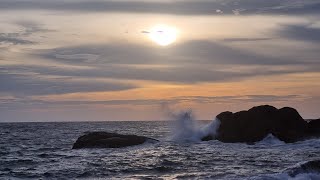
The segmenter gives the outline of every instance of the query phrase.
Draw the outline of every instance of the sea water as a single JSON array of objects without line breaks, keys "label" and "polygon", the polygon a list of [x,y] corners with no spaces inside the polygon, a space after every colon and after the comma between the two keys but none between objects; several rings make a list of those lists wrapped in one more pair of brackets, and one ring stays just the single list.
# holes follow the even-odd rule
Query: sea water
[{"label": "sea water", "polygon": [[[320,179],[318,172],[302,172],[294,177],[290,177],[286,172],[304,162],[320,159],[320,139],[315,139],[288,144],[282,142],[270,135],[262,141],[252,145],[241,143],[223,143],[216,140],[201,142],[192,133],[202,133],[216,127],[210,121],[195,121],[191,120],[186,128],[184,122],[180,123],[168,121],[139,121],[132,122],[128,121],[114,122],[77,122],[27,123],[0,123],[0,179],[132,179]],[[78,137],[88,131],[103,131],[141,135],[159,139],[158,143],[148,143],[136,146],[116,149],[81,149],[73,150],[72,146]],[[190,131],[184,135],[183,131]]]}]

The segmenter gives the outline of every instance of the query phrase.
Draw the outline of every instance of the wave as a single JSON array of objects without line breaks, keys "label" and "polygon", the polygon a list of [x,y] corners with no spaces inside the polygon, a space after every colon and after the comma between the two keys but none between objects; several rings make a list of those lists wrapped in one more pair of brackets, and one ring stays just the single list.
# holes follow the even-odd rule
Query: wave
[{"label": "wave", "polygon": [[217,135],[217,131],[219,127],[220,123],[220,121],[216,118],[208,124],[202,127],[198,124],[193,115],[191,109],[190,111],[186,111],[175,114],[172,113],[175,120],[173,122],[172,134],[173,134],[171,138],[172,141],[189,142],[189,141],[194,142],[201,141],[202,137],[210,136],[214,137]]},{"label": "wave", "polygon": [[269,175],[255,176],[257,177],[248,178],[248,180],[319,180],[320,178],[320,174],[318,173],[302,173],[297,175],[293,177],[286,173],[279,173],[277,174]]},{"label": "wave", "polygon": [[294,177],[300,174],[305,174],[305,173],[309,174],[316,173],[319,175],[320,178],[320,160],[312,160],[314,161],[309,161],[304,163],[300,163],[293,167],[286,170],[287,173],[292,177]]},{"label": "wave", "polygon": [[313,161],[302,162],[304,163],[299,163],[296,165],[287,169],[286,169],[281,173],[274,174],[268,175],[262,175],[250,178],[247,179],[256,180],[268,179],[283,180],[316,180],[320,179],[320,160],[311,160]]},{"label": "wave", "polygon": [[255,144],[258,145],[283,145],[287,144],[285,142],[280,140],[272,134],[271,133],[267,135],[264,139],[257,143]]}]

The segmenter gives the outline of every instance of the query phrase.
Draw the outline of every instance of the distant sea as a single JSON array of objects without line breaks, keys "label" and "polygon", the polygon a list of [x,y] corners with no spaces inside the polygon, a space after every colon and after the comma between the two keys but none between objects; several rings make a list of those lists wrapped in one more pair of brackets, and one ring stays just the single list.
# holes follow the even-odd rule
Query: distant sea
[{"label": "distant sea", "polygon": [[[301,163],[320,159],[320,139],[315,139],[289,144],[284,143],[271,136],[253,145],[241,143],[223,143],[216,140],[205,142],[171,139],[172,135],[180,129],[173,128],[170,122],[163,121],[122,122],[63,122],[41,123],[0,123],[0,179],[271,179],[320,179],[320,172],[307,172],[301,171],[296,177],[290,177],[287,172],[292,168],[299,167]],[[158,139],[159,143],[141,145],[117,149],[83,149],[73,150],[72,146],[78,137],[88,131],[103,131],[142,135]],[[200,122],[204,124],[210,122]]]}]

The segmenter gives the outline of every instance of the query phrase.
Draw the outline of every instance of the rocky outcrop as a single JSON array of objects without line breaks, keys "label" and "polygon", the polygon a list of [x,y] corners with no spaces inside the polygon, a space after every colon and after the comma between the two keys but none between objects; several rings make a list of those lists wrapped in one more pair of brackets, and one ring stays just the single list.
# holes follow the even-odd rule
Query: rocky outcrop
[{"label": "rocky outcrop", "polygon": [[[217,135],[215,138],[223,142],[227,142],[231,143],[238,142],[253,143],[261,140],[270,134],[287,143],[290,143],[312,137],[320,137],[320,120],[315,120],[308,122],[304,120],[294,108],[286,107],[280,109],[267,105],[250,108],[248,111],[242,111],[234,113],[230,112],[226,112],[220,113],[216,118],[220,120],[220,126],[219,126]],[[204,140],[208,140],[211,138],[206,136],[207,137],[201,138]]]},{"label": "rocky outcrop", "polygon": [[317,120],[309,120],[308,123],[308,132],[312,137],[312,135],[316,136],[320,136],[320,119],[315,119]]},{"label": "rocky outcrop", "polygon": [[[216,117],[220,124],[217,126],[212,126],[213,130],[207,132],[213,132],[202,137],[201,140],[206,141],[216,139],[223,142],[232,143],[242,142],[251,144],[262,140],[270,134],[282,141],[287,143],[291,143],[310,138],[320,137],[320,119],[312,120],[304,120],[294,108],[286,107],[279,109],[268,105],[264,105],[251,108],[247,111],[242,111],[234,113],[226,111],[221,113]],[[132,135],[123,135],[115,133],[101,132],[91,132],[79,137],[77,141],[73,144],[73,149],[86,148],[118,148],[142,144],[148,141],[151,142],[156,142],[157,140],[142,136]]]},{"label": "rocky outcrop", "polygon": [[115,133],[101,132],[90,132],[78,138],[76,142],[74,143],[73,148],[74,149],[87,148],[118,148],[136,145],[142,144],[146,142],[154,142],[159,141],[154,139],[142,136],[130,135],[124,135]]}]

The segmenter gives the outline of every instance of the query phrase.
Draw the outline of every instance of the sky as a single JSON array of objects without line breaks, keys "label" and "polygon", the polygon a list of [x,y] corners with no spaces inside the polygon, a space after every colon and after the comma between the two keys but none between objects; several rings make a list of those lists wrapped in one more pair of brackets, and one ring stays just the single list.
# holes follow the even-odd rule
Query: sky
[{"label": "sky", "polygon": [[[296,108],[304,119],[320,118],[320,1],[314,0],[130,0],[0,0],[0,122],[43,121],[76,121],[163,120],[170,119],[165,112],[168,108],[174,111],[189,109],[193,111],[197,119],[208,120],[212,119],[221,112],[245,110],[253,106],[267,104],[280,108],[287,106]],[[170,42],[160,45],[164,38],[168,38]]]}]

